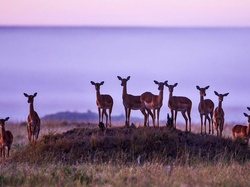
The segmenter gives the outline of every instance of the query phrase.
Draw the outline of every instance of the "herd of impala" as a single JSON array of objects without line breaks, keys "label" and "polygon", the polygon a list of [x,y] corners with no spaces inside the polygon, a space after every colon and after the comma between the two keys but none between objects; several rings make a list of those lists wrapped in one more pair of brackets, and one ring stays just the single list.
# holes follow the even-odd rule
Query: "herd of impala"
[{"label": "herd of impala", "polygon": [[[153,81],[158,86],[159,94],[155,95],[150,92],[144,92],[143,94],[136,96],[127,93],[127,82],[131,77],[123,78],[116,76],[120,81],[123,88],[122,95],[123,103],[125,111],[125,125],[130,126],[130,116],[131,110],[140,110],[144,117],[144,126],[148,126],[148,119],[150,114],[153,124],[155,128],[155,120],[157,117],[157,126],[159,126],[159,120],[160,110],[163,104],[163,94],[164,86],[168,87],[169,93],[168,106],[171,112],[171,119],[168,114],[168,120],[171,121],[173,127],[176,128],[176,124],[177,112],[180,111],[185,120],[186,126],[186,132],[191,132],[191,114],[192,102],[189,98],[181,96],[173,96],[173,90],[179,84],[177,83],[169,86],[168,81],[163,82]],[[217,132],[217,136],[222,136],[222,134],[224,123],[224,112],[222,106],[223,98],[230,93],[220,94],[214,90],[215,96],[218,96],[218,105],[214,110],[214,103],[209,99],[203,99],[206,95],[206,90],[210,87],[208,86],[203,88],[196,86],[200,93],[200,102],[198,106],[198,110],[200,114],[201,124],[201,134],[206,133],[206,122],[208,119],[209,127],[209,134],[214,134],[214,126]],[[98,111],[99,124],[103,122],[104,114],[106,118],[106,127],[111,127],[111,116],[113,105],[113,99],[109,94],[100,94],[100,86],[104,84],[104,81],[97,83],[90,81],[91,84],[95,86],[96,94],[96,103]],[[29,113],[27,119],[27,127],[28,139],[31,143],[38,139],[40,128],[40,117],[34,109],[34,99],[38,94],[29,95],[24,92],[24,96],[28,98],[29,108]],[[13,135],[10,130],[5,130],[5,122],[9,120],[9,116],[4,119],[0,119],[0,157],[6,158],[5,149],[7,149],[7,156],[9,156],[9,152],[13,141]],[[240,137],[244,139],[248,143],[250,136],[250,115],[243,113],[248,119],[248,126],[236,125],[232,128],[232,135],[233,139]],[[250,111],[250,107],[246,108]],[[203,115],[204,117],[204,123],[203,120]]]}]

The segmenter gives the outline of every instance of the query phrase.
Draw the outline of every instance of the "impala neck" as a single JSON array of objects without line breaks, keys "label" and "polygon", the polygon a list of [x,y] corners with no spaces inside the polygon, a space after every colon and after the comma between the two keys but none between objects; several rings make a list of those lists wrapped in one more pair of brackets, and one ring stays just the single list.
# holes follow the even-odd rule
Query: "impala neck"
[{"label": "impala neck", "polygon": [[222,101],[219,101],[218,106],[219,111],[222,107]]},{"label": "impala neck", "polygon": [[158,99],[161,103],[163,101],[163,89],[159,91]]},{"label": "impala neck", "polygon": [[122,95],[123,99],[127,94],[127,86],[126,83],[123,87],[123,91]]},{"label": "impala neck", "polygon": [[203,108],[204,105],[204,96],[202,95],[200,95],[200,103]]},{"label": "impala neck", "polygon": [[100,90],[96,90],[96,96],[97,100],[101,100],[101,97]]},{"label": "impala neck", "polygon": [[34,109],[33,102],[30,103],[29,113],[32,114],[34,113]]}]

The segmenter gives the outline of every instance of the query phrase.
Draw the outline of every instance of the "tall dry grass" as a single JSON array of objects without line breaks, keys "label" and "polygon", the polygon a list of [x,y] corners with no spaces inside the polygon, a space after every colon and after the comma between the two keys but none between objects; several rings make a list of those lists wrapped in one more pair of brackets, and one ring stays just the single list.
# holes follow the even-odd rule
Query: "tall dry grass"
[{"label": "tall dry grass", "polygon": [[[186,134],[179,130],[175,131],[164,127],[160,128],[123,128],[115,127],[104,132],[100,131],[97,127],[97,124],[81,123],[53,122],[43,122],[39,141],[35,144],[29,144],[27,138],[26,127],[24,123],[16,124],[7,124],[5,129],[11,129],[14,136],[14,141],[10,158],[2,162],[0,173],[0,184],[3,186],[248,186],[250,173],[249,148],[240,141],[235,142],[231,141],[230,134],[231,124],[226,124],[224,138],[218,138],[214,136],[203,136],[199,135],[200,126],[194,124],[192,132],[198,132]],[[178,128],[185,128],[179,124]]]}]

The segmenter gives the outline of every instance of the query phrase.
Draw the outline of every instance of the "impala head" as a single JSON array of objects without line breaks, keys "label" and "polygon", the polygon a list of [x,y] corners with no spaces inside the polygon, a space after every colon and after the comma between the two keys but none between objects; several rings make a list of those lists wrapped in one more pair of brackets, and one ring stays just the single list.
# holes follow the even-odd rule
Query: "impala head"
[{"label": "impala head", "polygon": [[95,86],[96,91],[99,91],[100,90],[100,86],[104,84],[104,81],[100,82],[101,83],[96,83],[92,81],[91,80],[91,84]]},{"label": "impala head", "polygon": [[130,78],[130,76],[129,76],[126,78],[122,78],[119,76],[116,77],[121,81],[121,86],[125,86],[127,82]]},{"label": "impala head", "polygon": [[250,122],[250,115],[249,115],[245,113],[243,113],[248,119],[249,124]]},{"label": "impala head", "polygon": [[34,99],[35,96],[36,98],[37,93],[32,94],[34,95],[29,95],[25,93],[23,93],[26,98],[27,96],[28,100],[27,102],[29,103],[33,103]]},{"label": "impala head", "polygon": [[173,93],[174,87],[175,87],[179,84],[177,83],[176,83],[173,85],[164,84],[169,88],[169,92],[172,93]]},{"label": "impala head", "polygon": [[158,85],[158,90],[163,90],[164,89],[164,85],[168,85],[167,84],[168,81],[163,82],[159,82],[155,80],[154,79],[154,83]]},{"label": "impala head", "polygon": [[205,88],[201,88],[198,86],[195,87],[200,91],[200,95],[202,96],[206,96],[206,91],[209,87],[210,86],[203,87]]},{"label": "impala head", "polygon": [[220,94],[218,92],[214,91],[215,95],[217,95],[220,103],[222,101],[224,100],[222,99],[230,93]]},{"label": "impala head", "polygon": [[5,127],[5,122],[9,120],[9,117],[4,118],[6,119],[0,119],[0,127],[3,128]]}]

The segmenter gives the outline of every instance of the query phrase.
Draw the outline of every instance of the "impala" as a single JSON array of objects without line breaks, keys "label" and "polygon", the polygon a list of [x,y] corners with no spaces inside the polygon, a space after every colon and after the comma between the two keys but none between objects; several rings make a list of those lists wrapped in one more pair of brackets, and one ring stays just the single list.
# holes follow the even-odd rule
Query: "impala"
[{"label": "impala", "polygon": [[144,92],[140,97],[141,102],[143,103],[146,108],[149,114],[150,113],[152,109],[153,111],[152,119],[153,123],[154,128],[155,126],[156,110],[157,112],[157,126],[159,126],[159,118],[160,110],[162,106],[163,96],[164,85],[168,84],[167,83],[167,81],[163,82],[159,82],[154,80],[155,84],[159,85],[158,86],[159,94],[157,95],[155,95],[150,92]]},{"label": "impala", "polygon": [[28,138],[30,142],[33,142],[38,139],[39,134],[40,130],[40,119],[37,113],[34,109],[34,99],[37,95],[37,93],[32,94],[34,95],[29,95],[25,93],[24,92],[24,96],[28,98],[28,101],[26,101],[30,104],[29,107],[29,113],[27,119],[27,126]]},{"label": "impala", "polygon": [[[144,125],[145,127],[148,119],[148,114],[147,114],[144,106],[140,99],[140,96],[135,96],[127,93],[127,82],[130,78],[130,76],[129,76],[126,78],[122,78],[119,76],[116,77],[121,81],[121,86],[123,86],[122,96],[124,108],[125,110],[125,125],[128,126],[130,125],[130,116],[131,110],[140,110],[141,112],[144,116]],[[151,114],[150,114],[151,116],[153,115]]]},{"label": "impala", "polygon": [[219,96],[218,97],[218,107],[215,108],[213,115],[213,121],[215,128],[217,132],[217,136],[222,136],[222,132],[224,127],[224,111],[222,107],[222,102],[224,97],[228,95],[230,93],[220,94],[218,92],[214,91],[215,95]]},{"label": "impala", "polygon": [[[169,89],[169,94],[168,107],[170,108],[172,117],[173,118],[174,128],[176,128],[177,111],[178,112],[179,110],[182,114],[185,120],[186,124],[186,132],[191,132],[191,114],[192,102],[189,98],[181,96],[173,96],[173,92],[174,88],[175,87],[179,84],[177,83],[173,84],[175,85],[170,85],[166,84],[166,85]],[[189,122],[189,129],[188,126],[188,120]],[[186,115],[187,112],[187,117]]]},{"label": "impala", "polygon": [[0,155],[2,158],[2,155],[5,160],[5,150],[7,147],[7,157],[9,157],[9,154],[13,140],[13,136],[11,132],[10,131],[6,131],[5,128],[5,122],[9,120],[9,117],[8,117],[4,119],[0,119],[0,129],[1,127],[0,132],[0,152],[1,150]]},{"label": "impala", "polygon": [[248,126],[239,125],[235,125],[232,129],[232,135],[233,139],[237,139],[235,138],[240,137],[244,139],[247,143],[249,142],[250,130],[250,115],[249,115],[245,113],[243,113],[248,119]]},{"label": "impala", "polygon": [[[209,99],[204,99],[204,96],[206,96],[206,91],[209,87],[210,86],[203,87],[205,88],[201,88],[198,86],[195,87],[200,91],[200,102],[198,106],[198,110],[200,114],[201,124],[201,135],[203,132],[203,126],[204,124],[205,133],[206,135],[206,120],[208,120],[209,124],[209,135],[211,132],[211,127],[212,129],[212,134],[214,134],[213,123],[212,116],[213,118],[214,102]],[[204,123],[203,125],[203,116],[205,116]],[[212,127],[211,124],[211,119],[212,121]]]},{"label": "impala", "polygon": [[[96,83],[92,81],[91,80],[91,84],[95,86],[96,94],[96,103],[98,110],[99,123],[102,122],[103,122],[103,116],[105,113],[106,121],[106,127],[108,127],[108,123],[111,128],[111,116],[113,105],[113,99],[110,95],[104,94],[100,94],[100,86],[104,84],[104,81],[100,82],[101,83]],[[110,110],[109,111],[109,114],[107,114],[106,109]],[[102,113],[102,121],[101,118],[101,111]]]}]

